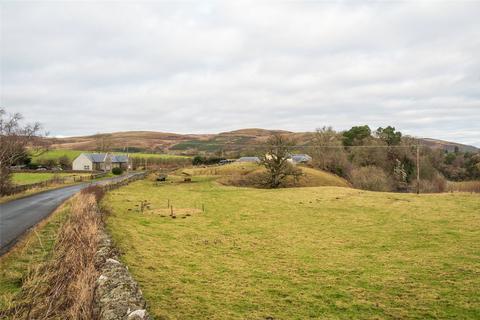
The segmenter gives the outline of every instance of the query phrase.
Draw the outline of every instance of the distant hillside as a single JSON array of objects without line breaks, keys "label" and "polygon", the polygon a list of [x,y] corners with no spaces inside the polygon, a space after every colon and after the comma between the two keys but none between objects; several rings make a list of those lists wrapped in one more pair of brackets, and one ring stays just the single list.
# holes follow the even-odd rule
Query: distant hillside
[{"label": "distant hillside", "polygon": [[422,138],[424,139],[420,139],[424,145],[431,147],[431,148],[442,149],[446,150],[450,152],[454,152],[455,151],[455,147],[458,147],[459,152],[476,152],[480,151],[480,149],[476,147],[468,145],[461,144],[453,142],[450,142],[436,139],[426,138]]},{"label": "distant hillside", "polygon": [[126,132],[120,132],[99,134],[88,136],[61,138],[52,138],[52,148],[57,149],[71,149],[91,151],[98,149],[98,145],[105,144],[113,149],[125,149],[127,148],[138,149],[142,151],[158,151],[167,149],[181,142],[191,140],[200,141],[209,139],[212,135],[184,135],[180,134],[146,131],[130,131]]},{"label": "distant hillside", "polygon": [[[185,153],[194,150],[209,152],[224,150],[232,151],[253,149],[256,145],[264,143],[269,136],[273,133],[280,133],[287,134],[296,140],[298,145],[304,145],[309,144],[313,136],[313,132],[292,132],[280,130],[269,130],[254,128],[250,128],[215,134],[181,134],[146,131],[133,131],[99,134],[88,136],[61,138],[52,138],[51,140],[53,149],[67,149],[93,151],[98,149],[99,145],[106,145],[110,149],[117,151],[121,151],[125,150],[141,152],[162,152]],[[461,151],[466,151],[475,152],[480,150],[476,147],[434,139],[425,138],[420,140],[426,145],[433,148],[439,148],[450,151],[454,151],[456,146]]]}]

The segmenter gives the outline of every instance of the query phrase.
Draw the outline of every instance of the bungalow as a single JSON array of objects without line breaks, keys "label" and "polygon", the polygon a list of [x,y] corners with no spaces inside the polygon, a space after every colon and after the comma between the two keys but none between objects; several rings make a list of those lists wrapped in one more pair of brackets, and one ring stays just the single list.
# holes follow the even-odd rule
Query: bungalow
[{"label": "bungalow", "polygon": [[129,169],[129,160],[128,155],[116,155],[108,153],[82,153],[73,161],[72,166],[72,170],[87,171],[110,171],[112,168],[119,167],[123,169]]}]

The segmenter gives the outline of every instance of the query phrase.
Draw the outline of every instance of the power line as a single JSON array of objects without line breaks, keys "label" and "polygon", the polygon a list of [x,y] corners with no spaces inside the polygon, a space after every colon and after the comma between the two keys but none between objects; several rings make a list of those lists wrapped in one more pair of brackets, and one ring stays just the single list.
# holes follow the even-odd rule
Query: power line
[{"label": "power line", "polygon": [[[414,148],[429,147],[424,145],[411,145],[405,146],[395,145],[391,146],[387,145],[368,145],[346,146],[341,145],[335,146],[330,146],[308,145],[289,145],[284,147],[293,148],[335,148],[339,149],[362,148],[383,148],[388,149],[397,148],[401,149],[402,148]],[[200,148],[205,147],[211,147],[215,146],[222,147],[245,147],[249,148],[258,147],[272,147],[272,145],[264,144],[238,144],[222,143],[224,144],[216,143],[212,143],[210,144],[200,144],[192,147],[192,149]]]}]

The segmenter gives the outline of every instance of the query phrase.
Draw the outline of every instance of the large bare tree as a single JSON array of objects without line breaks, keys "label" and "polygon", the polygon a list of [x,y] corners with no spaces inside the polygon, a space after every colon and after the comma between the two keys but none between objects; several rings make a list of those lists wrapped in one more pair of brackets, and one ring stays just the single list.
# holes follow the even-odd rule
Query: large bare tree
[{"label": "large bare tree", "polygon": [[311,149],[314,164],[317,168],[337,174],[337,175],[346,176],[350,170],[350,164],[345,151],[343,147],[341,134],[337,133],[332,127],[324,127],[317,129],[312,140],[313,145]]},{"label": "large bare tree", "polygon": [[265,167],[267,171],[264,184],[270,188],[277,188],[281,186],[289,176],[293,177],[296,181],[301,176],[302,172],[288,161],[291,155],[292,147],[296,144],[293,140],[284,135],[278,134],[273,134],[267,141],[265,151],[259,155],[260,163]]},{"label": "large bare tree", "polygon": [[39,123],[28,124],[24,124],[21,122],[23,117],[20,113],[9,114],[2,108],[0,108],[0,195],[8,193],[11,188],[11,178],[10,167],[25,157],[29,151],[29,148],[36,151],[45,148],[45,143],[40,134],[41,127]]}]

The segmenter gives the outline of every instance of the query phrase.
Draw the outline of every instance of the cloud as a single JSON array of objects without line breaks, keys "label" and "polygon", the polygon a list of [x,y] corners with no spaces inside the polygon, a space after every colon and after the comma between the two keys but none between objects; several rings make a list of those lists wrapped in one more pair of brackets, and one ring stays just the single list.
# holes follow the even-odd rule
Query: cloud
[{"label": "cloud", "polygon": [[53,135],[75,135],[124,130],[150,130],[192,133],[217,132],[246,127],[278,128],[305,132],[327,124],[341,130],[359,124],[378,126],[393,125],[408,134],[454,140],[480,146],[480,28],[478,3],[372,2],[361,4],[354,2],[231,2],[200,3],[123,3],[59,2],[37,3],[7,2],[0,5],[1,84],[0,103],[9,110],[21,112],[29,119],[40,121]]}]

